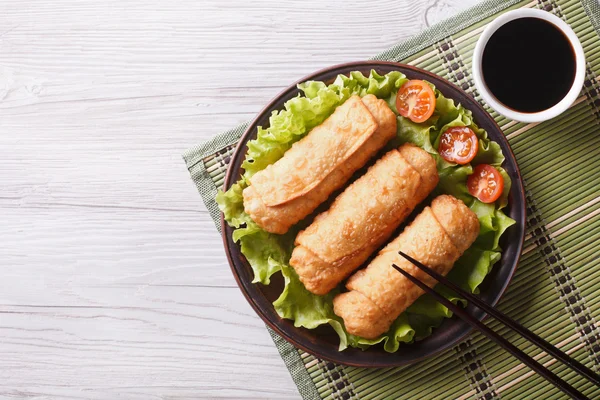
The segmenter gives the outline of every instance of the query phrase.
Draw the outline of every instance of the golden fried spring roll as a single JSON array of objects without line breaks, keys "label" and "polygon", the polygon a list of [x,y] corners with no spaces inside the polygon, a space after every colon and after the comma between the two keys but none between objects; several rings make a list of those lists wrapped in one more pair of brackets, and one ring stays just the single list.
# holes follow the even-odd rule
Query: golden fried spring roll
[{"label": "golden fried spring roll", "polygon": [[330,194],[338,189],[383,146],[396,135],[396,117],[384,100],[377,99],[374,95],[368,95],[363,98],[353,96],[335,110],[333,114],[320,125],[312,129],[307,136],[294,144],[281,159],[254,175],[250,180],[250,185],[243,192],[245,210],[260,227],[269,232],[282,234],[288,231],[290,227],[308,215],[327,199]]},{"label": "golden fried spring roll", "polygon": [[479,224],[476,214],[466,207],[463,202],[451,196],[443,195],[434,199],[430,207],[426,207],[404,231],[384,248],[366,269],[358,271],[348,281],[346,286],[350,291],[336,296],[334,300],[334,312],[343,319],[348,332],[368,339],[377,337],[388,330],[392,322],[414,302],[424,292],[392,267],[394,263],[431,287],[435,286],[435,281],[422,271],[398,254],[400,250],[445,276],[460,256],[475,240],[479,232]]},{"label": "golden fried spring roll", "polygon": [[309,227],[297,235],[290,263],[307,289],[313,293],[320,295],[326,294],[364,262],[380,246],[385,243],[400,224],[412,211],[437,185],[438,177],[435,160],[425,151],[413,145],[408,144],[388,152],[379,160],[361,177],[349,186],[335,200],[328,210],[318,215]]}]

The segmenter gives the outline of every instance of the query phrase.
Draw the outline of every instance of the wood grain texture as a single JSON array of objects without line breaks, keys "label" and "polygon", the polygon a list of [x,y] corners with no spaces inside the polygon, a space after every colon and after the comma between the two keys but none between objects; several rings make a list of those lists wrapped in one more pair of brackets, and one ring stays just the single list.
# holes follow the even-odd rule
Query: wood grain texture
[{"label": "wood grain texture", "polygon": [[300,398],[295,387],[268,334],[235,285],[222,250],[221,241],[180,158],[182,150],[251,117],[286,85],[317,69],[336,63],[366,58],[477,1],[448,0],[383,0],[370,7],[346,1],[190,1],[5,0],[0,3],[0,320],[0,398],[142,399],[229,398]]}]

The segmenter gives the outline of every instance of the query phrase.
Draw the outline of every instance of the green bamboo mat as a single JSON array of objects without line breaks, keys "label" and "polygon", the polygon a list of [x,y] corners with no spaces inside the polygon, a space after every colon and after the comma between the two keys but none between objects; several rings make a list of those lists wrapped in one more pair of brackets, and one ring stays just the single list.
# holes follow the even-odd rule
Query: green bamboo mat
[{"label": "green bamboo mat", "polygon": [[[600,328],[594,319],[600,317],[600,101],[600,43],[598,35],[600,24],[600,7],[596,0],[506,1],[491,0],[480,4],[378,55],[373,59],[405,62],[429,70],[453,82],[483,104],[503,129],[516,155],[526,185],[528,209],[526,241],[519,266],[512,282],[499,305],[500,309],[579,360],[596,369],[600,368]],[[585,85],[579,98],[567,113],[539,125],[520,123],[500,116],[483,103],[473,84],[470,68],[474,46],[485,25],[502,13],[520,7],[540,8],[553,13],[571,25],[582,43],[587,60]],[[274,341],[304,399],[384,399],[391,398],[490,399],[503,397],[507,399],[563,399],[562,393],[479,333],[474,333],[452,349],[430,359],[405,367],[386,369],[365,369],[341,366],[320,360],[295,348],[271,331]],[[221,186],[230,157],[246,123],[184,153],[184,160],[216,224],[220,214],[213,198]],[[507,330],[490,320],[489,325],[571,383],[590,398],[600,398],[600,390]]]}]

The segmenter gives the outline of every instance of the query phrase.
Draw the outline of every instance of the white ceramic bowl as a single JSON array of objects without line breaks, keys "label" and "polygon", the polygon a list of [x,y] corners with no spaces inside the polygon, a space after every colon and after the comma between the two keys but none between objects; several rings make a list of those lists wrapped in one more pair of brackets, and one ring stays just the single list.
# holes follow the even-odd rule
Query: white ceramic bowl
[{"label": "white ceramic bowl", "polygon": [[[563,20],[548,12],[536,9],[525,8],[507,12],[494,20],[486,27],[477,42],[474,52],[472,66],[473,76],[476,87],[482,97],[492,108],[505,117],[515,120],[528,123],[545,121],[557,116],[569,108],[577,98],[583,85],[585,74],[585,58],[582,46],[573,30]],[[508,22],[519,18],[540,18],[553,24],[562,31],[569,41],[574,51],[576,64],[574,81],[572,87],[563,99],[551,108],[536,113],[522,113],[511,109],[499,102],[486,86],[482,74],[482,60],[484,48],[492,35],[502,26]]]}]

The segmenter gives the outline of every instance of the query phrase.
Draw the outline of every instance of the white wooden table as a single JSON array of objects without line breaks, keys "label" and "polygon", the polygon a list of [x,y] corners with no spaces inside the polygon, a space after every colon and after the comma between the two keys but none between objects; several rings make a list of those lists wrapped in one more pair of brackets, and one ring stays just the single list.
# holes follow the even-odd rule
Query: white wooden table
[{"label": "white wooden table", "polygon": [[328,65],[366,58],[477,1],[473,0],[381,0],[368,7],[366,2],[307,0],[288,1],[156,0],[2,0],[0,10],[0,398],[142,399],[225,398],[300,398],[261,320],[256,316],[236,286],[223,253],[221,242],[181,159],[182,150],[251,117],[283,87],[309,73]]}]

